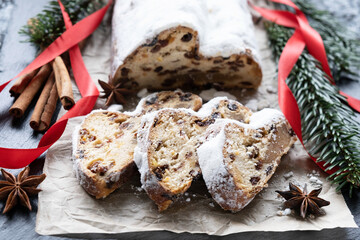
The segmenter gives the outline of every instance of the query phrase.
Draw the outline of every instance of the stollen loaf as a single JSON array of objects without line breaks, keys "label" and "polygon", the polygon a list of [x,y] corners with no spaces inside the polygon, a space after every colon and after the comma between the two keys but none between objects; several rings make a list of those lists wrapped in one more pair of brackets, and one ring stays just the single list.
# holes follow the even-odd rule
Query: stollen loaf
[{"label": "stollen loaf", "polygon": [[112,23],[112,83],[125,82],[127,87],[134,89],[146,88],[151,89],[174,89],[180,87],[192,87],[205,88],[213,86],[226,89],[233,88],[256,88],[261,84],[262,72],[260,67],[253,24],[246,0],[183,0],[179,1],[163,0],[117,0],[114,7]]}]

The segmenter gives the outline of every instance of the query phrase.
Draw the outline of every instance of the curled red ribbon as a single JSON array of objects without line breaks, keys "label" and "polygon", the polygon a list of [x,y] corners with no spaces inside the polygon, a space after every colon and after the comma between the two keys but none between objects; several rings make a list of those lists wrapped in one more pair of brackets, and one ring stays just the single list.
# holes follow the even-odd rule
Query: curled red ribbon
[{"label": "curled red ribbon", "polygon": [[[295,14],[287,11],[283,11],[266,9],[255,6],[250,3],[250,5],[266,19],[275,22],[276,24],[295,29],[294,33],[285,46],[278,62],[278,99],[280,107],[282,111],[297,135],[303,145],[301,126],[301,119],[299,109],[296,100],[293,95],[286,82],[286,80],[303,51],[306,46],[310,54],[321,63],[324,71],[329,77],[329,81],[335,85],[327,59],[325,48],[321,36],[310,26],[304,13],[290,0],[271,0],[271,1],[289,6],[295,9]],[[360,100],[354,98],[340,91],[340,94],[346,97],[349,105],[356,111],[360,112]],[[310,157],[324,170],[329,174],[335,173],[338,169],[337,167],[327,171],[324,162],[316,162],[318,160],[309,154]]]},{"label": "curled red ribbon", "polygon": [[33,70],[38,68],[51,61],[56,57],[69,50],[70,58],[75,80],[82,96],[80,100],[50,128],[41,139],[37,148],[27,149],[0,148],[0,167],[7,168],[21,168],[28,165],[45,151],[60,138],[65,129],[68,119],[79,116],[88,114],[92,110],[99,95],[99,91],[92,80],[84,64],[79,48],[77,44],[81,41],[89,36],[100,24],[105,14],[112,3],[112,0],[108,1],[107,5],[77,23],[73,26],[60,0],[58,0],[64,19],[65,25],[67,30],[39,55],[39,56],[14,78],[0,86],[0,92],[14,79]]}]

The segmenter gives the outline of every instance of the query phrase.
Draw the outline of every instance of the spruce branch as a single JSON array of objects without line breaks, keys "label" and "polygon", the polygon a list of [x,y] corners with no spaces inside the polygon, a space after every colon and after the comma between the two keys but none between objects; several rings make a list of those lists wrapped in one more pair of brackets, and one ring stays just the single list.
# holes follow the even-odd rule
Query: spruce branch
[{"label": "spruce branch", "polygon": [[[335,82],[339,82],[342,77],[352,80],[359,81],[360,77],[360,40],[357,34],[338,22],[334,16],[328,11],[324,10],[320,10],[309,0],[294,0],[294,2],[307,17],[311,26],[321,34],[327,54],[329,63]],[[291,10],[288,7],[287,10]]]},{"label": "spruce branch", "polygon": [[[326,170],[330,170],[336,167],[340,167],[338,171],[328,177],[335,183],[338,184],[337,191],[349,184],[351,195],[354,188],[360,188],[360,125],[355,119],[355,114],[351,108],[347,105],[344,97],[339,94],[339,89],[330,83],[327,76],[323,71],[319,62],[315,59],[305,50],[300,57],[288,78],[287,83],[293,93],[298,104],[301,116],[302,128],[302,132],[305,145],[310,154],[318,159],[318,162],[325,162]],[[274,57],[278,60],[286,43],[293,33],[292,29],[286,28],[269,22],[265,22],[265,27],[267,31],[269,39],[269,45],[273,51]]]},{"label": "spruce branch", "polygon": [[[24,26],[20,29],[19,33],[25,35],[29,37],[28,41],[34,44],[39,47],[46,47],[50,44],[65,31],[65,26],[63,20],[61,11],[59,5],[57,1],[50,1],[43,11],[33,18],[29,20],[28,24]],[[61,0],[73,24],[77,23],[77,22],[99,9],[104,5],[103,0]]]}]

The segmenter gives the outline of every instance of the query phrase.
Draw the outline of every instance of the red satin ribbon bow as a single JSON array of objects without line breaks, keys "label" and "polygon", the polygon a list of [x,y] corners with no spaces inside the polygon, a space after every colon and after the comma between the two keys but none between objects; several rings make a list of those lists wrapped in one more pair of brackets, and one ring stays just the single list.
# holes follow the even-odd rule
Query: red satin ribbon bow
[{"label": "red satin ribbon bow", "polygon": [[47,48],[31,63],[13,79],[0,86],[0,92],[14,79],[31,71],[38,68],[51,61],[56,57],[69,50],[71,64],[75,80],[82,96],[80,100],[50,128],[41,139],[37,148],[31,149],[22,149],[0,148],[0,167],[7,168],[21,168],[26,166],[38,157],[60,138],[65,129],[68,119],[79,116],[88,114],[92,110],[99,95],[99,92],[87,71],[77,44],[81,41],[89,36],[100,24],[107,10],[112,3],[112,0],[108,1],[107,5],[77,23],[73,26],[68,15],[65,10],[60,0],[58,0],[63,16],[65,24],[67,30],[59,37]]},{"label": "red satin ribbon bow", "polygon": [[[299,109],[296,101],[291,91],[287,85],[286,80],[292,69],[306,46],[310,54],[321,63],[324,71],[329,77],[329,81],[334,84],[333,78],[331,72],[327,59],[325,48],[321,36],[310,26],[304,13],[290,0],[271,0],[271,1],[287,5],[295,9],[295,14],[287,11],[271,10],[258,7],[251,4],[253,8],[257,11],[266,19],[275,22],[276,24],[296,29],[294,33],[285,46],[278,62],[278,94],[279,104],[282,111],[297,135],[303,145],[303,142],[301,128],[301,121]],[[360,112],[360,100],[354,98],[342,92],[339,93],[346,97],[349,105],[356,111]],[[324,170],[326,169],[323,162],[316,163]],[[337,168],[325,171],[331,174],[335,172]],[[312,159],[316,162],[316,159],[309,154]]]}]

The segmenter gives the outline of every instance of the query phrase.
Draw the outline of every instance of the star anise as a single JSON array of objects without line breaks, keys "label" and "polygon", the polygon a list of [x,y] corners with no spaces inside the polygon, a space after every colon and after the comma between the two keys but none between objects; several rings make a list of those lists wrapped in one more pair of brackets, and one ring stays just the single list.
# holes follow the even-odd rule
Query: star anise
[{"label": "star anise", "polygon": [[100,96],[100,98],[107,98],[106,105],[107,106],[108,106],[115,101],[117,103],[123,104],[126,103],[124,96],[125,95],[133,93],[133,91],[128,89],[124,87],[125,82],[121,82],[116,85],[115,86],[110,83],[111,81],[110,77],[109,79],[109,83],[107,83],[101,80],[98,80],[98,81],[100,85],[103,89],[104,91],[103,90],[104,95]]},{"label": "star anise", "polygon": [[330,202],[318,197],[322,189],[322,188],[311,191],[309,194],[307,193],[306,184],[303,190],[298,187],[290,182],[289,185],[290,191],[275,191],[287,200],[284,205],[288,208],[300,210],[300,217],[305,218],[308,212],[317,215],[321,214],[323,212],[319,209],[330,204]]},{"label": "star anise", "polygon": [[1,168],[2,175],[5,180],[0,180],[0,199],[7,198],[6,204],[3,213],[5,213],[9,211],[20,201],[21,204],[26,207],[31,211],[32,208],[29,199],[28,195],[35,195],[42,190],[36,187],[44,180],[46,176],[45,174],[29,176],[30,167],[27,167],[18,174],[17,178],[12,174],[8,172]]}]

